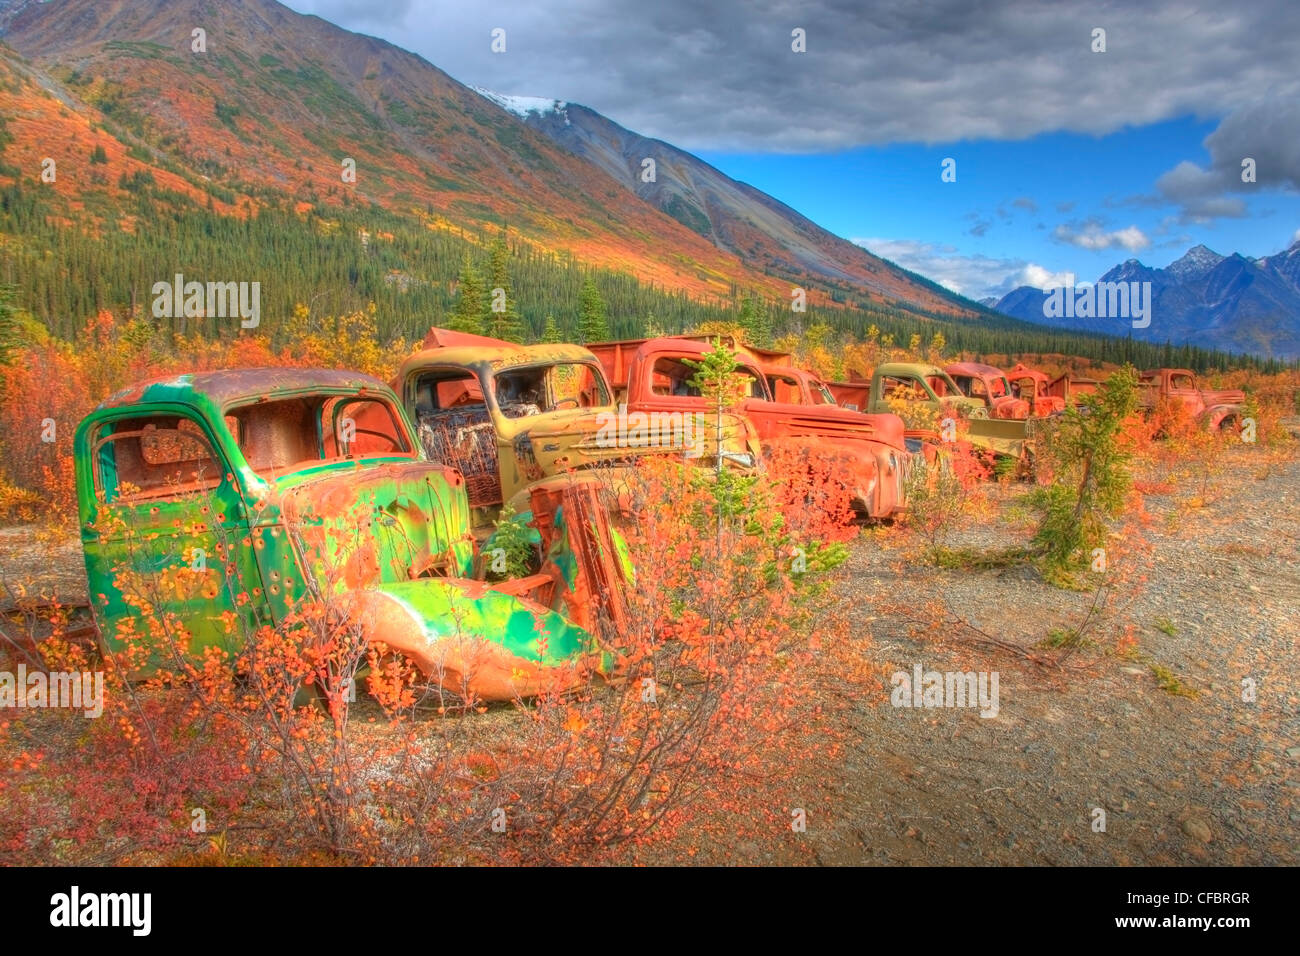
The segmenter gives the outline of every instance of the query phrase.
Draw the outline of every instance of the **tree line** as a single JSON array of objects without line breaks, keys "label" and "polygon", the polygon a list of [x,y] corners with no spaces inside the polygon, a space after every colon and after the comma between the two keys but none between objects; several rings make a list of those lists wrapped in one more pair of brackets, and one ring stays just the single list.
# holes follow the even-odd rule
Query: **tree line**
[{"label": "tree line", "polygon": [[[118,182],[130,198],[91,192],[82,195],[85,209],[73,216],[39,186],[18,181],[0,189],[0,282],[16,287],[16,302],[59,337],[74,340],[88,317],[105,308],[117,314],[151,317],[152,286],[179,273],[188,281],[260,281],[263,330],[275,340],[298,302],[307,304],[313,316],[337,315],[376,304],[380,338],[420,339],[432,324],[519,341],[590,341],[679,333],[709,322],[736,322],[758,346],[824,322],[844,336],[861,340],[872,325],[899,343],[941,332],[952,349],[978,354],[1062,353],[1101,362],[1183,366],[1199,371],[1250,366],[1276,372],[1287,365],[1190,346],[1173,346],[1037,326],[990,312],[968,319],[841,294],[842,306],[792,312],[789,302],[734,285],[731,300],[705,300],[642,281],[628,273],[587,267],[566,254],[544,251],[502,229],[471,232],[433,228],[414,217],[395,214],[377,205],[316,206],[301,214],[282,197],[262,196],[262,208],[239,218],[203,208],[193,197],[159,187],[149,176]],[[234,335],[239,326],[221,318],[157,318],[175,334]]]}]

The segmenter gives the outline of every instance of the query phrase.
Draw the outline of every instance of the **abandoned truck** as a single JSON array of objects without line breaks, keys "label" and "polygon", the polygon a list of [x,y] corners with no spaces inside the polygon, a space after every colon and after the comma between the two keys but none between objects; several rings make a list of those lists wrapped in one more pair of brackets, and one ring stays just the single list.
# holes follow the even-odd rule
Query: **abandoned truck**
[{"label": "abandoned truck", "polygon": [[1200,388],[1193,372],[1185,369],[1164,368],[1142,372],[1139,378],[1139,400],[1144,409],[1153,409],[1159,401],[1175,401],[1185,404],[1192,416],[1212,429],[1232,430],[1241,427],[1245,392],[1235,389],[1212,390]]},{"label": "abandoned truck", "polygon": [[[523,579],[492,585],[471,578],[476,555],[464,479],[456,470],[423,460],[413,429],[395,394],[380,381],[356,372],[252,368],[182,375],[135,385],[108,398],[77,427],[75,467],[80,526],[92,610],[105,654],[118,654],[143,619],[178,621],[177,653],[198,657],[210,645],[237,652],[259,627],[285,625],[302,601],[324,602],[375,640],[412,659],[428,678],[455,694],[502,700],[575,685],[592,669],[607,672],[612,659],[574,618],[575,595],[622,582],[576,580],[598,565],[610,572],[609,561],[584,553],[593,536],[565,534],[561,488],[540,499],[545,546],[578,558]],[[162,665],[169,649],[157,646],[153,667]],[[595,532],[608,540],[609,528],[597,522]]]},{"label": "abandoned truck", "polygon": [[632,436],[619,427],[619,413],[600,361],[581,346],[552,344],[524,346],[490,338],[435,328],[426,337],[423,349],[403,361],[392,386],[417,424],[419,438],[429,460],[454,466],[465,475],[477,527],[484,528],[506,502],[517,512],[526,511],[531,490],[540,480],[602,466],[622,465],[644,454],[679,454],[702,464],[714,463],[720,455],[730,468],[751,469],[757,465],[760,449],[754,428],[739,415],[726,415],[720,445],[712,419],[677,417],[674,428],[647,430]]},{"label": "abandoned truck", "polygon": [[1011,386],[1013,396],[1029,402],[1029,414],[1034,417],[1047,417],[1065,410],[1066,402],[1065,397],[1052,394],[1049,390],[1051,386],[1049,377],[1044,373],[1018,362],[1014,367],[1004,372],[1004,376]]},{"label": "abandoned truck", "polygon": [[[747,348],[736,349],[737,373],[747,379],[747,394],[735,409],[752,424],[765,448],[794,447],[840,456],[854,484],[850,489],[852,507],[859,518],[885,519],[905,508],[904,477],[910,461],[904,442],[903,421],[893,414],[862,415],[829,403],[812,405],[774,401],[762,365]],[[708,402],[690,383],[696,371],[689,363],[697,363],[714,347],[691,336],[590,344],[588,348],[602,362],[619,400],[631,413],[666,414],[677,412],[707,414]]]},{"label": "abandoned truck", "polygon": [[[896,406],[915,408],[929,418],[940,417],[931,427],[909,429],[908,437],[931,438],[932,428],[942,424],[942,418],[965,419],[967,424],[966,440],[974,447],[995,455],[1024,459],[1031,454],[1035,425],[1033,421],[991,418],[984,401],[966,396],[946,372],[936,366],[923,363],[890,362],[879,365],[872,373],[866,400],[866,410],[872,412],[889,412]],[[860,400],[860,383],[847,383],[853,391],[848,393],[834,382],[828,386],[841,402],[850,397]]]},{"label": "abandoned truck", "polygon": [[1013,394],[1011,384],[1001,371],[992,366],[974,362],[963,362],[946,365],[944,369],[961,390],[962,394],[980,400],[987,410],[989,419],[1027,419],[1030,413],[1030,402]]}]

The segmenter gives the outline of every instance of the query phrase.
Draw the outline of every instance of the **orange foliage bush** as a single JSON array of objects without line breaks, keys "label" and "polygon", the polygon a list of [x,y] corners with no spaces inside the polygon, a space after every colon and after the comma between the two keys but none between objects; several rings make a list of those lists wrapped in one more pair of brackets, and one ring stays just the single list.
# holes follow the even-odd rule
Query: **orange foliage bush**
[{"label": "orange foliage bush", "polygon": [[7,496],[0,495],[0,509],[8,496],[30,508],[30,498],[18,499],[20,490],[32,494],[54,514],[65,516],[75,513],[75,483],[72,465],[72,441],[77,424],[105,398],[132,384],[168,375],[217,369],[267,366],[345,368],[374,374],[387,381],[408,349],[405,341],[379,345],[373,309],[309,323],[306,307],[298,306],[278,349],[262,334],[242,334],[232,339],[214,340],[198,336],[180,337],[169,343],[148,320],[121,321],[105,310],[89,321],[76,344],[50,339],[16,349],[12,364],[4,369],[0,394],[0,489],[13,486]]}]

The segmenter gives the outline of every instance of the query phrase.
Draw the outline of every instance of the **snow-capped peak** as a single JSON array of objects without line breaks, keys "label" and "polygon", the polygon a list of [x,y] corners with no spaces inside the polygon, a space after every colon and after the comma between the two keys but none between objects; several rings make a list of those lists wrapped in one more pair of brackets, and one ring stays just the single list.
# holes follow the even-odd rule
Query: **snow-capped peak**
[{"label": "snow-capped peak", "polygon": [[1173,262],[1167,267],[1167,271],[1181,278],[1192,275],[1199,275],[1209,271],[1223,261],[1224,257],[1212,251],[1203,244],[1199,244],[1191,249],[1181,258]]},{"label": "snow-capped peak", "polygon": [[510,112],[522,118],[526,118],[531,113],[544,114],[550,112],[563,113],[568,104],[564,101],[540,97],[507,95],[477,87],[472,87],[476,92]]}]

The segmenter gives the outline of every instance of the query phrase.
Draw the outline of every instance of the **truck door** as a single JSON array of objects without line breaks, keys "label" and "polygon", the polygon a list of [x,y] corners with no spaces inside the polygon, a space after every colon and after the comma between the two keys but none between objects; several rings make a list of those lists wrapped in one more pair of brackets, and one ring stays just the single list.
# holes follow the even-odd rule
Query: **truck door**
[{"label": "truck door", "polygon": [[182,407],[138,406],[104,417],[90,428],[84,453],[89,460],[78,464],[83,477],[81,534],[89,584],[90,603],[108,651],[123,650],[122,634],[142,634],[155,649],[153,665],[174,666],[171,650],[198,656],[206,646],[222,646],[234,653],[261,619],[261,578],[247,540],[249,520],[229,465],[208,429]]}]

